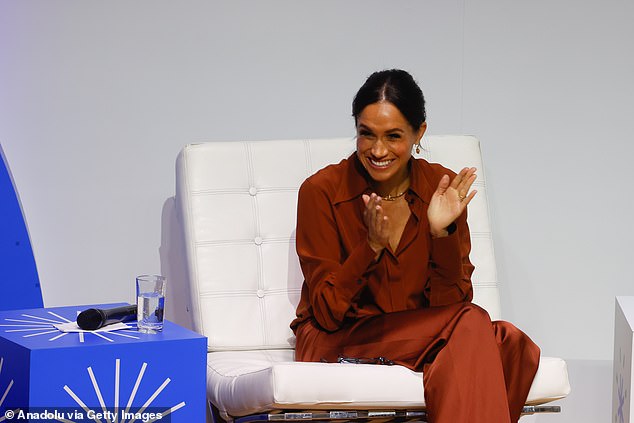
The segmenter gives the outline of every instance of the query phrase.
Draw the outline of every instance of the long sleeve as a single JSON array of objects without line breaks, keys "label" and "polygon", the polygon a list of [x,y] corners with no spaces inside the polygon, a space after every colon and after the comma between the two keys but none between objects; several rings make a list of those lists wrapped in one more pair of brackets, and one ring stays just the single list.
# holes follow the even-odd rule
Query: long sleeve
[{"label": "long sleeve", "polygon": [[397,247],[384,250],[378,259],[367,241],[367,228],[363,221],[363,204],[360,196],[371,188],[355,154],[338,164],[326,167],[307,179],[300,188],[298,198],[296,240],[296,248],[304,278],[300,300],[297,309],[297,317],[290,325],[294,331],[309,319],[326,331],[336,331],[353,320],[384,313],[470,301],[472,297],[471,276],[473,268],[469,260],[470,240],[465,211],[456,221],[457,230],[445,238],[431,239],[427,217],[427,206],[440,178],[451,171],[439,165],[431,165],[422,160],[412,160],[410,190],[405,196],[411,212]]},{"label": "long sleeve", "polygon": [[310,179],[302,184],[299,190],[296,241],[296,247],[305,281],[303,296],[307,295],[314,317],[323,329],[331,331],[338,329],[341,325],[347,312],[350,308],[353,300],[365,286],[367,282],[365,276],[373,265],[375,254],[367,242],[361,242],[344,256],[340,234],[335,217],[332,201],[322,187],[313,184]]},{"label": "long sleeve", "polygon": [[467,223],[467,210],[456,220],[456,230],[450,235],[442,238],[432,239],[430,251],[430,268],[428,288],[426,294],[432,306],[439,306],[472,300],[473,292],[471,278],[474,268],[469,259],[469,255],[471,247],[470,235]]}]

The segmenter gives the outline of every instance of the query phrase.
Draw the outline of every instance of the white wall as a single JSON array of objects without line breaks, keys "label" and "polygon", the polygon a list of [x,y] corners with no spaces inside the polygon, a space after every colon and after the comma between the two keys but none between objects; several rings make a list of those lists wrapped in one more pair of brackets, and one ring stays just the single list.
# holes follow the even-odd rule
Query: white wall
[{"label": "white wall", "polygon": [[183,144],[199,141],[343,136],[353,134],[349,102],[369,72],[388,67],[403,67],[416,75],[427,97],[430,133],[472,133],[481,137],[494,215],[494,230],[505,316],[531,334],[547,354],[583,360],[612,360],[614,295],[634,295],[631,273],[634,203],[630,190],[630,158],[634,153],[630,127],[634,90],[634,3],[622,0],[508,2],[499,0],[355,1],[147,1],[127,2],[6,0],[0,3],[0,138],[23,202],[47,306],[132,300],[135,274],[160,271],[161,209],[174,192],[174,159]]},{"label": "white wall", "polygon": [[465,37],[463,130],[478,134],[482,140],[495,214],[496,249],[507,317],[532,334],[546,352],[571,358],[611,360],[615,295],[634,295],[634,279],[632,272],[634,199],[627,193],[634,146],[630,124],[634,111],[634,3],[619,1],[561,1],[509,2],[477,0],[466,4]]},{"label": "white wall", "polygon": [[[354,133],[349,106],[355,91],[371,71],[394,65],[411,69],[424,82],[432,110],[434,132],[455,132],[459,126],[461,43],[461,4],[437,1],[427,4],[433,16],[422,26],[420,9],[403,3],[400,8],[379,7],[380,1],[361,9],[361,3],[270,1],[185,2],[149,1],[132,2],[48,1],[5,1],[0,3],[0,140],[8,157],[23,203],[43,287],[46,306],[101,301],[131,300],[134,274],[159,271],[158,252],[163,202],[174,193],[174,160],[185,143],[216,140],[340,136]],[[443,48],[426,49],[420,46],[419,39],[439,39]]]}]

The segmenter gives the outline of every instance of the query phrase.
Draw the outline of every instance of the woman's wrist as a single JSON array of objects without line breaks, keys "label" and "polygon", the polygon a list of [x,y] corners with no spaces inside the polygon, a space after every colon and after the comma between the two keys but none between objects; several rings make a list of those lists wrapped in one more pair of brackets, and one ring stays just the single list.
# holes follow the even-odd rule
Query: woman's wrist
[{"label": "woman's wrist", "polygon": [[430,231],[432,238],[442,238],[448,236],[452,234],[456,231],[457,227],[456,223],[452,222],[449,226],[445,227],[446,228],[438,229],[430,228]]},{"label": "woman's wrist", "polygon": [[449,233],[446,229],[436,230],[430,229],[430,231],[432,238],[441,238],[445,237],[449,235]]},{"label": "woman's wrist", "polygon": [[384,247],[382,245],[372,241],[373,240],[368,239],[368,244],[369,244],[371,249],[378,255],[383,251]]}]

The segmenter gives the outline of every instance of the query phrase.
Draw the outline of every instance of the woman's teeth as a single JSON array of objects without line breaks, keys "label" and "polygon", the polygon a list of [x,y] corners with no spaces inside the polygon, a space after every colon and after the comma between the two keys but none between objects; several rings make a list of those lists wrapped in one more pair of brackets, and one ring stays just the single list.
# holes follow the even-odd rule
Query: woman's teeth
[{"label": "woman's teeth", "polygon": [[374,159],[369,159],[370,162],[375,166],[381,167],[385,167],[389,165],[391,162],[391,160],[378,161],[372,160]]}]

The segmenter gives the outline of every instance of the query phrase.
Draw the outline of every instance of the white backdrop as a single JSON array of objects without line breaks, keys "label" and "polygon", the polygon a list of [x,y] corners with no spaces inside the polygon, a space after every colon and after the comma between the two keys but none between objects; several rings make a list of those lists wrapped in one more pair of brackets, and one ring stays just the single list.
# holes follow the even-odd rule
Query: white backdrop
[{"label": "white backdrop", "polygon": [[0,140],[17,184],[28,223],[46,306],[132,300],[135,274],[160,272],[161,211],[174,192],[174,161],[179,150],[187,143],[218,140],[308,138],[353,135],[350,100],[371,71],[394,67],[406,68],[418,79],[427,97],[429,134],[468,133],[481,138],[494,220],[494,232],[504,315],[531,335],[542,347],[544,353],[573,360],[611,360],[615,295],[634,295],[631,273],[634,201],[629,190],[631,156],[634,150],[629,123],[634,112],[634,2],[621,0],[564,0],[523,2],[495,0],[357,1],[143,1],[129,2],[5,0],[0,3]]}]

